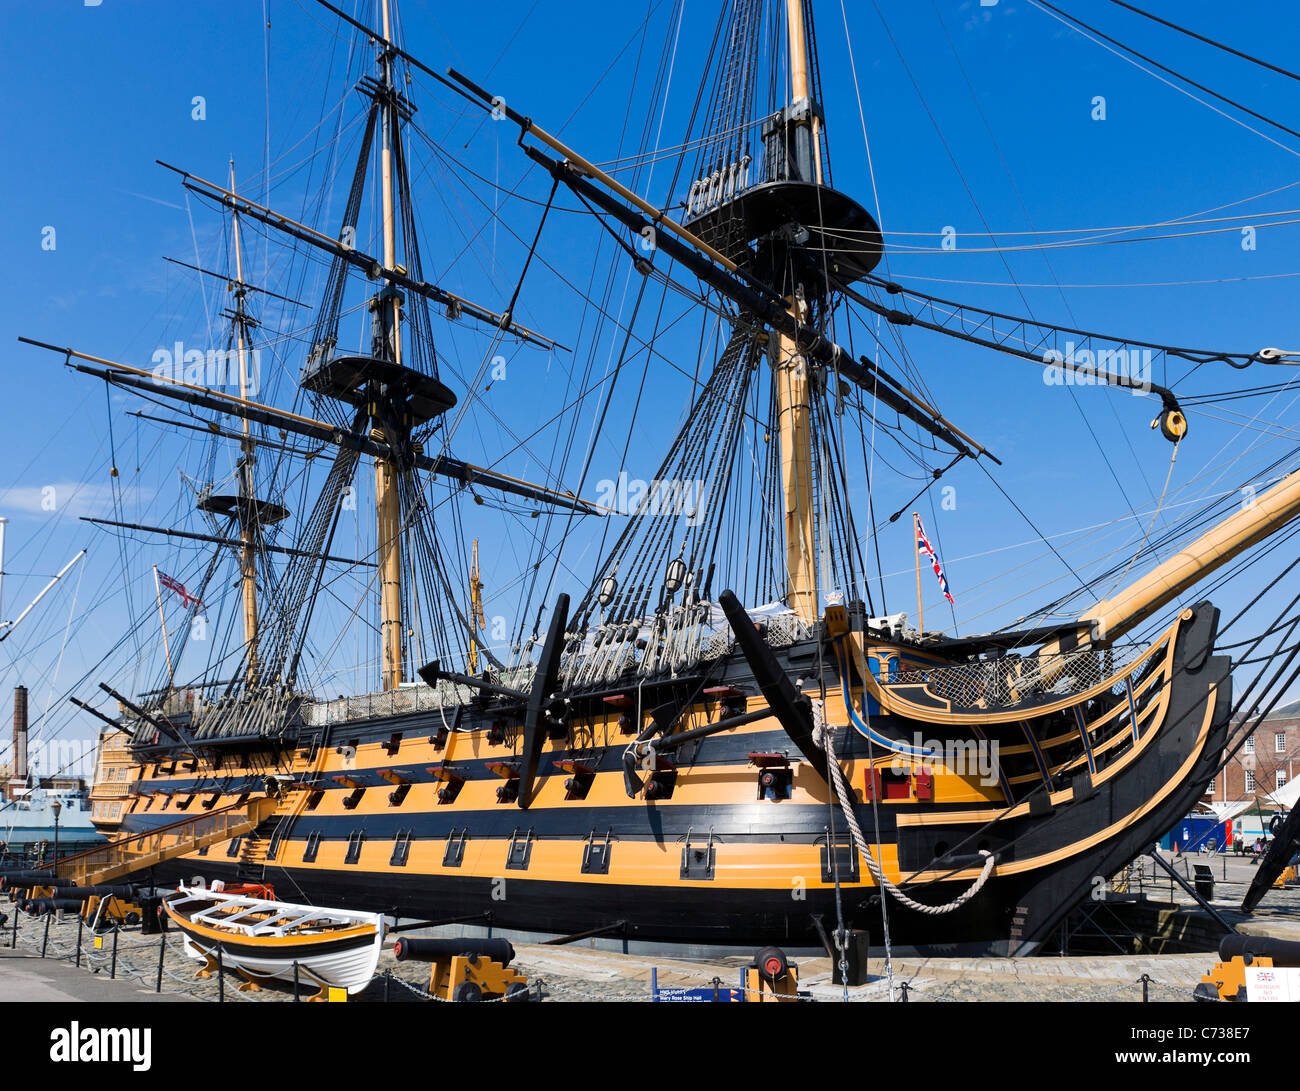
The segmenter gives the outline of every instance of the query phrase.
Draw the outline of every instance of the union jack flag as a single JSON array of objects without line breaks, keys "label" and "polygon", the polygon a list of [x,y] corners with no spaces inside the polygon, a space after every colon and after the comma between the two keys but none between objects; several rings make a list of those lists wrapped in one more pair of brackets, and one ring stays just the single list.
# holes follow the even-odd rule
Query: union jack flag
[{"label": "union jack flag", "polygon": [[192,603],[202,606],[202,602],[196,596],[189,594],[184,585],[159,570],[158,575],[159,582],[162,587],[174,592],[182,598],[184,606],[188,608]]},{"label": "union jack flag", "polygon": [[936,553],[925,533],[918,513],[913,512],[916,530],[918,550],[928,556],[945,598],[951,604],[955,605],[955,600],[949,589],[948,583]]}]

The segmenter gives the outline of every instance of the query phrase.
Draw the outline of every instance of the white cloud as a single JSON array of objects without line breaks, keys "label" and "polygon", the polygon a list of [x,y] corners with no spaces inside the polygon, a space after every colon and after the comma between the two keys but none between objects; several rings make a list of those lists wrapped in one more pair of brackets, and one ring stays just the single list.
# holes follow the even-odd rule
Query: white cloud
[{"label": "white cloud", "polygon": [[[113,488],[107,484],[70,481],[60,481],[0,490],[0,514],[27,513],[38,515],[59,515],[78,518],[85,515],[98,516],[111,513],[114,501]],[[156,490],[134,486],[124,486],[119,489],[121,502],[125,505],[134,505],[152,498]]]}]

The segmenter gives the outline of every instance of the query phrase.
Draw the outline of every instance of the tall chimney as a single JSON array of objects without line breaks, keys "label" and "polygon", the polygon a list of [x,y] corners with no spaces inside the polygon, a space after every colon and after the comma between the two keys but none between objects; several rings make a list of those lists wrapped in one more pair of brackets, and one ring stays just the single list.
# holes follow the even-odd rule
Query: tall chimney
[{"label": "tall chimney", "polygon": [[28,773],[27,748],[28,716],[28,692],[26,686],[18,685],[14,692],[13,749],[13,758],[12,779],[26,784]]}]

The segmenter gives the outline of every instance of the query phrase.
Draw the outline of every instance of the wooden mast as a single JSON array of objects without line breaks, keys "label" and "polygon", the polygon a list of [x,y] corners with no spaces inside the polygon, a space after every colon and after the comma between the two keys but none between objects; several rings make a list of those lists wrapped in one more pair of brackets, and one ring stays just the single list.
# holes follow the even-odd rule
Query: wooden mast
[{"label": "wooden mast", "polygon": [[[398,484],[399,470],[393,459],[375,458],[375,484],[377,515],[377,558],[380,587],[382,667],[382,684],[385,691],[397,689],[404,679],[403,668],[401,598],[401,508]],[[396,135],[396,110],[390,96],[382,105],[381,175],[384,263],[390,269],[396,266],[395,203],[393,185],[393,146]],[[392,333],[384,339],[394,363],[401,364],[401,299],[394,291],[380,309],[392,307],[388,314],[375,313],[374,318]],[[380,63],[384,88],[392,90],[391,24],[389,0],[381,0],[383,43]],[[397,437],[388,437],[382,427],[373,430],[381,441],[396,441]]]},{"label": "wooden mast", "polygon": [[473,543],[469,581],[470,596],[469,603],[469,617],[471,628],[469,655],[470,674],[478,674],[478,649],[477,634],[485,625],[482,602],[482,582],[480,576],[478,553],[478,539],[474,539]]},{"label": "wooden mast", "polygon": [[152,565],[155,582],[156,598],[160,619],[160,623],[168,674],[167,691],[169,695],[173,685],[174,671],[165,621],[165,614],[162,600],[160,579],[157,565]]},{"label": "wooden mast", "polygon": [[918,614],[917,631],[920,635],[924,633],[920,557],[921,553],[920,546],[920,535],[919,514],[914,511],[913,516],[914,521],[913,540],[916,564],[917,614]]},{"label": "wooden mast", "polygon": [[[1078,619],[1084,626],[1079,633],[1080,640],[1102,645],[1116,640],[1202,579],[1300,515],[1300,473],[1293,473],[1215,526],[1138,580],[1095,605]],[[1061,649],[1059,640],[1042,650],[1049,653]]]},{"label": "wooden mast", "polygon": [[[777,333],[774,378],[777,398],[782,475],[787,572],[787,604],[806,622],[818,617],[811,451],[811,411],[808,368],[805,356],[799,352],[794,338],[784,333]],[[791,104],[810,101],[809,59],[804,24],[802,0],[786,0],[787,30],[791,84]],[[793,294],[785,298],[788,311],[801,323],[806,317],[806,305]],[[815,182],[822,183],[820,154],[815,155]],[[794,125],[808,128],[810,120],[801,120]],[[815,142],[818,133],[814,127],[811,134]]]},{"label": "wooden mast", "polygon": [[[239,491],[238,515],[240,527],[240,564],[244,637],[247,650],[246,678],[249,685],[256,684],[258,669],[258,608],[256,578],[257,515],[254,502],[254,482],[253,469],[255,458],[250,422],[245,416],[242,421],[241,457],[239,461],[238,487]],[[250,390],[244,308],[245,288],[243,275],[239,212],[232,203],[232,230],[236,269],[235,312],[240,398],[248,401]],[[235,170],[232,158],[230,164],[230,191],[235,193]]]}]

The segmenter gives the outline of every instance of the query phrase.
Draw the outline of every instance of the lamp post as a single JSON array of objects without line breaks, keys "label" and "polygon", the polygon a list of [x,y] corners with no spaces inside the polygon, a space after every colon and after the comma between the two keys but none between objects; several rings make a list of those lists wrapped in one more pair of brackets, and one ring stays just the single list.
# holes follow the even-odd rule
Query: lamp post
[{"label": "lamp post", "polygon": [[53,857],[55,872],[57,876],[57,865],[59,858],[59,821],[62,805],[58,800],[54,800],[51,805],[54,817],[54,852]]}]

